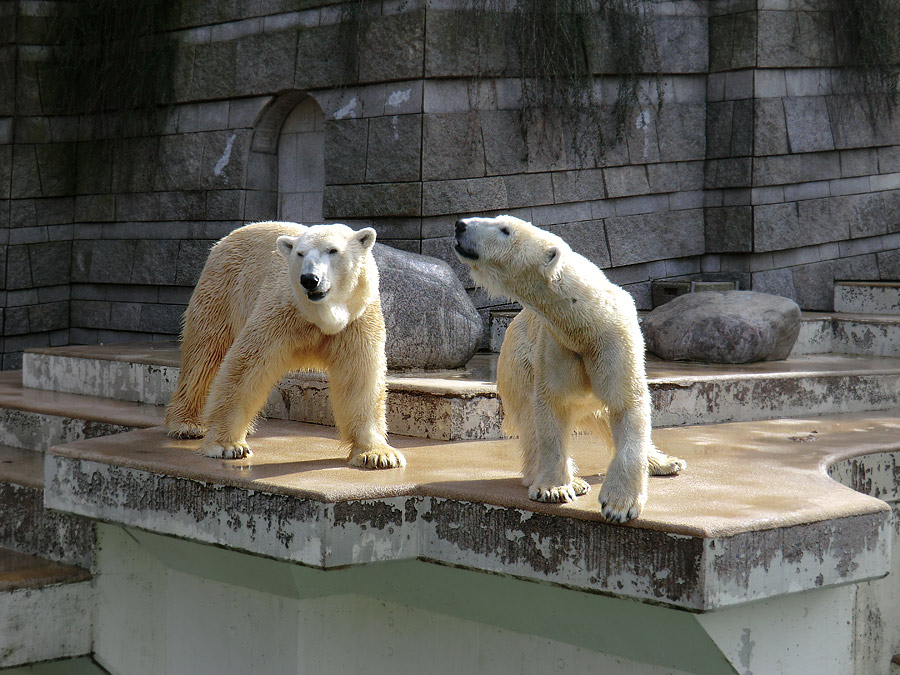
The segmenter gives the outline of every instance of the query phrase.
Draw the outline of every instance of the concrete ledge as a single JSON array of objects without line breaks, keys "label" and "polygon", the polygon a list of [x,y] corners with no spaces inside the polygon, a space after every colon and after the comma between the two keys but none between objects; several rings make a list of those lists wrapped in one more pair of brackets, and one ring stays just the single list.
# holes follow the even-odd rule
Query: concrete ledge
[{"label": "concrete ledge", "polygon": [[0,668],[89,654],[91,650],[91,620],[93,597],[89,572],[80,568],[57,564],[40,558],[0,549],[0,625],[4,626],[0,634]]},{"label": "concrete ledge", "polygon": [[[664,362],[654,358],[647,359],[647,373],[653,401],[655,427],[766,419],[795,415],[817,415],[894,409],[900,407],[900,359],[826,354],[814,354],[777,362],[731,365]],[[499,439],[502,410],[496,391],[496,355],[478,354],[463,370],[438,372],[388,373],[388,426],[391,433],[442,440]],[[97,393],[89,383],[105,382],[120,395],[137,396],[140,389],[127,384],[113,385],[123,365],[129,366],[128,372],[143,381],[154,378],[148,373],[166,369],[166,386],[174,386],[179,360],[177,343],[35,349],[26,353],[23,380],[27,386],[49,390]],[[286,376],[274,389],[263,412],[266,417],[333,426],[327,379],[320,373],[297,373]],[[171,390],[154,389],[150,401],[168,400]]]},{"label": "concrete ledge", "polygon": [[900,423],[893,414],[871,414],[655,430],[655,441],[662,449],[688,459],[688,470],[679,477],[651,479],[649,502],[641,518],[622,527],[603,523],[596,497],[608,459],[585,437],[574,438],[574,455],[593,492],[565,506],[529,502],[519,477],[517,450],[513,441],[439,443],[397,437],[410,465],[402,471],[372,472],[348,467],[332,430],[274,421],[264,422],[251,441],[255,454],[250,461],[228,462],[197,456],[198,442],[168,439],[160,427],[55,447],[46,455],[46,506],[82,516],[322,568],[417,558],[701,612],[798,591],[882,577],[890,570],[891,508],[881,501],[855,492],[827,477],[825,467],[853,456],[900,451]]}]

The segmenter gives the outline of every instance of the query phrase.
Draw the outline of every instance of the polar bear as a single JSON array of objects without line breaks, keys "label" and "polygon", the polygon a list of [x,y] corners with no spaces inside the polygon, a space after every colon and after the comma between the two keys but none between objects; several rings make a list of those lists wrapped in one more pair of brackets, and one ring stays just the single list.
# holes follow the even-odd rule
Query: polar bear
[{"label": "polar bear", "polygon": [[245,437],[274,384],[286,371],[307,368],[328,371],[333,412],[342,442],[349,447],[349,464],[367,468],[392,468],[406,465],[403,455],[387,444],[385,410],[386,388],[385,327],[380,305],[377,267],[371,252],[377,235],[371,227],[355,231],[342,224],[305,226],[286,222],[262,222],[237,229],[214,245],[185,313],[182,342],[182,363],[178,385],[167,410],[166,425],[170,436],[184,438],[204,437],[201,454],[235,460],[252,454]]},{"label": "polar bear", "polygon": [[596,265],[573,251],[561,238],[510,215],[490,218],[466,218],[456,222],[456,254],[470,269],[474,281],[492,294],[514,298],[525,308],[508,327],[498,362],[498,389],[505,412],[504,433],[519,436],[523,453],[524,477],[530,499],[543,502],[568,502],[590,490],[588,483],[574,475],[576,468],[566,449],[574,429],[595,432],[615,451],[599,495],[603,516],[611,522],[624,522],[639,516],[647,497],[647,474],[662,475],[681,472],[686,462],[658,451],[651,442],[651,402],[646,379],[643,342],[631,294],[610,282]]}]

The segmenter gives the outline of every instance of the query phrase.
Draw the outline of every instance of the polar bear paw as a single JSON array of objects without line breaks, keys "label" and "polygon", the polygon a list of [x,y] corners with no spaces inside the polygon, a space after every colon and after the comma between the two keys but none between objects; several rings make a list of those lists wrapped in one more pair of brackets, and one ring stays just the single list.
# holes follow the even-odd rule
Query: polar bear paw
[{"label": "polar bear paw", "polygon": [[624,523],[638,517],[642,511],[646,497],[620,487],[604,482],[600,493],[599,500],[603,517],[610,523]]},{"label": "polar bear paw", "polygon": [[398,451],[386,445],[384,448],[365,451],[356,454],[352,454],[348,460],[350,465],[367,469],[382,469],[401,468],[406,465],[405,457]]},{"label": "polar bear paw", "polygon": [[540,502],[549,503],[567,503],[573,501],[576,497],[587,493],[590,489],[590,485],[582,479],[578,478],[574,478],[572,482],[566,485],[552,486],[541,485],[536,483],[529,486],[528,493],[529,499]]},{"label": "polar bear paw", "polygon": [[202,438],[206,433],[206,428],[198,424],[190,422],[179,422],[167,424],[167,435],[172,438],[187,439]]},{"label": "polar bear paw", "polygon": [[686,468],[686,461],[676,457],[670,456],[658,451],[649,455],[649,474],[655,476],[664,476],[677,474]]},{"label": "polar bear paw", "polygon": [[203,445],[200,449],[201,454],[210,457],[224,459],[242,459],[251,457],[253,453],[246,441],[238,441],[222,443],[214,442]]}]

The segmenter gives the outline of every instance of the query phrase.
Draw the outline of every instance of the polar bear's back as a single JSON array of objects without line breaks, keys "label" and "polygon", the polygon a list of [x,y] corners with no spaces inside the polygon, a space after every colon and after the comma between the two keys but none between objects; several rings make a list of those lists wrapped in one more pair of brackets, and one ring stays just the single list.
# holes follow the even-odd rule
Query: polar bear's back
[{"label": "polar bear's back", "polygon": [[284,259],[276,250],[276,242],[279,235],[300,235],[307,227],[295,223],[279,222],[263,222],[244,226],[232,232],[214,245],[204,267],[194,293],[198,309],[219,315],[222,321],[237,329],[244,325],[269,277],[280,272],[286,274]]}]

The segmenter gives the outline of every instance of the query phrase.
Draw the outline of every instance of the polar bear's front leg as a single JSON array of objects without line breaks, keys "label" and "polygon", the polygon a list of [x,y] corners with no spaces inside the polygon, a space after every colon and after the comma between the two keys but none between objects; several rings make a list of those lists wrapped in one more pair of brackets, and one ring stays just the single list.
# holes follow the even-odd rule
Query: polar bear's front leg
[{"label": "polar bear's front leg", "polygon": [[652,450],[649,396],[645,396],[633,405],[623,410],[609,410],[615,456],[611,462],[601,488],[599,499],[604,517],[611,522],[624,522],[634,519],[640,514],[647,499],[647,478],[649,471],[649,457]]},{"label": "polar bear's front leg", "polygon": [[265,403],[269,393],[278,380],[293,364],[293,347],[288,330],[276,330],[263,320],[255,323],[251,320],[241,332],[228,352],[211,387],[203,418],[209,429],[200,448],[200,453],[210,457],[229,459],[241,459],[252,455],[246,436],[253,420]]},{"label": "polar bear's front leg", "polygon": [[337,349],[328,367],[328,373],[333,414],[343,443],[349,447],[348,463],[354,466],[370,469],[404,468],[406,462],[404,455],[387,443],[386,404],[386,365],[383,342],[378,356],[374,357],[357,343],[346,349]]},{"label": "polar bear's front leg", "polygon": [[529,498],[535,501],[553,503],[567,503],[589,491],[590,487],[588,483],[574,475],[576,468],[572,459],[568,457],[568,441],[572,433],[570,414],[563,401],[549,401],[539,387],[535,392],[533,404],[534,424],[521,438],[527,468],[526,475],[530,475]]}]

